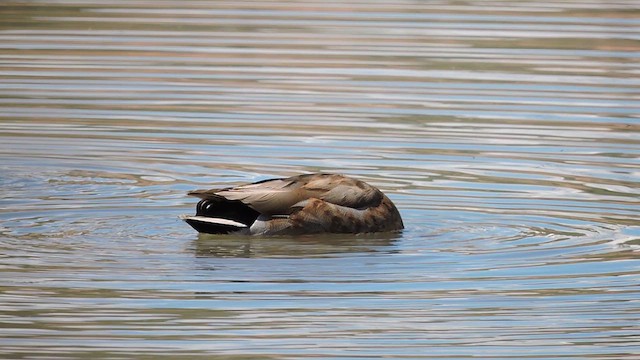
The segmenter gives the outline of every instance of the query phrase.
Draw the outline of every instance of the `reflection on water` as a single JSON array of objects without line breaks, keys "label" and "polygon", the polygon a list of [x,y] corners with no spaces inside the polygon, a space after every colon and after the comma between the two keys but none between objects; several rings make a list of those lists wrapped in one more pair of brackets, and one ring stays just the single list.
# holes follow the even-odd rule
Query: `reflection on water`
[{"label": "reflection on water", "polygon": [[288,237],[249,237],[225,236],[205,234],[199,234],[193,246],[196,255],[200,257],[310,257],[315,256],[330,257],[341,254],[385,252],[393,251],[388,249],[396,239],[401,239],[401,234],[391,232],[389,233],[359,234],[354,236],[350,235],[334,234]]},{"label": "reflection on water", "polygon": [[[254,2],[43,1],[0,4],[0,310],[0,358],[117,358],[130,357],[291,359],[306,358],[508,358],[633,359],[640,356],[639,251],[640,70],[637,1],[547,3],[531,1]],[[359,177],[385,190],[401,210],[407,228],[402,233],[259,238],[198,235],[176,217],[196,206],[184,193],[195,188],[218,187],[311,171],[335,171]]]}]

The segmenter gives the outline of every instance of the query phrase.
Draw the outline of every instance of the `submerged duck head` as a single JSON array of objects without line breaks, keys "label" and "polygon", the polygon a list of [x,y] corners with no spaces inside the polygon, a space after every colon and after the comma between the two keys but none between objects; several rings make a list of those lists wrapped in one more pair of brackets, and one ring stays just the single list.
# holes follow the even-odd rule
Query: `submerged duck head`
[{"label": "submerged duck head", "polygon": [[362,181],[341,175],[324,173],[314,173],[285,178],[265,180],[230,188],[192,191],[188,194],[201,199],[196,208],[196,216],[184,215],[180,217],[199,232],[217,234],[237,233],[251,235],[269,235],[331,233],[365,233],[400,230],[404,228],[400,214],[391,200],[378,189]]}]

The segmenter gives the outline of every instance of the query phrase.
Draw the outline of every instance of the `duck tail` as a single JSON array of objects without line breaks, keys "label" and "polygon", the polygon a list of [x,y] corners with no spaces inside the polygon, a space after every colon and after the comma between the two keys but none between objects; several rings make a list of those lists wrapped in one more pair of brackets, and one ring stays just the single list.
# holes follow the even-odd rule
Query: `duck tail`
[{"label": "duck tail", "polygon": [[197,204],[195,216],[189,215],[183,215],[179,217],[186,222],[199,232],[215,234],[225,234],[246,231],[257,218],[259,213],[241,202],[236,200],[229,200],[219,196],[212,196],[202,200]]}]

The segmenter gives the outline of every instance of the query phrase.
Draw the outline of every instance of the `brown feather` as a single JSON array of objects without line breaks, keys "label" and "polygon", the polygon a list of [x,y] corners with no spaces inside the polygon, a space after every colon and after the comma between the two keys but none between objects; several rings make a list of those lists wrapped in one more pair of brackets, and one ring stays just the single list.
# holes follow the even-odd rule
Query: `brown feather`
[{"label": "brown feather", "polygon": [[340,175],[319,173],[321,174],[309,174],[280,179],[272,179],[225,189],[214,190],[196,190],[188,194],[203,199],[224,198],[230,201],[238,201],[261,214],[248,231],[252,234],[287,234],[329,232],[338,233],[355,233],[399,230],[404,227],[396,206],[378,189],[362,181]]}]

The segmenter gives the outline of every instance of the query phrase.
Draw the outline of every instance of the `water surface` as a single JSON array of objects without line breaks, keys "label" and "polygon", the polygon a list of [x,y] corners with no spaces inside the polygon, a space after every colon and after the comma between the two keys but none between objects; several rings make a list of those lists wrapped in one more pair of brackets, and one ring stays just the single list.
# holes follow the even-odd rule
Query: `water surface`
[{"label": "water surface", "polygon": [[[634,359],[640,356],[640,54],[640,9],[636,1],[597,2],[419,1],[366,2],[264,1],[47,1],[2,3],[0,12],[0,358],[218,358],[222,359],[379,358],[439,358]],[[399,206],[407,227],[403,233],[259,238],[199,235],[176,217],[193,211],[196,201],[185,196],[186,191],[317,171],[331,171],[356,176],[382,188]]]}]

